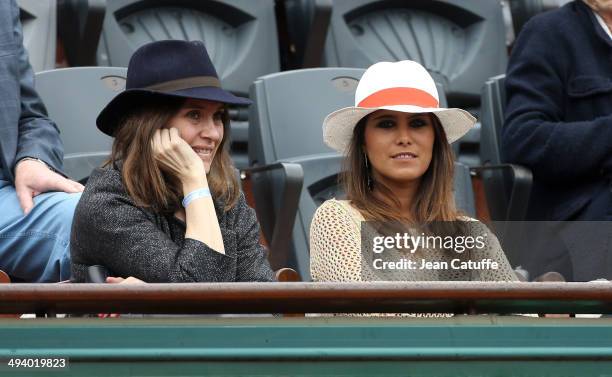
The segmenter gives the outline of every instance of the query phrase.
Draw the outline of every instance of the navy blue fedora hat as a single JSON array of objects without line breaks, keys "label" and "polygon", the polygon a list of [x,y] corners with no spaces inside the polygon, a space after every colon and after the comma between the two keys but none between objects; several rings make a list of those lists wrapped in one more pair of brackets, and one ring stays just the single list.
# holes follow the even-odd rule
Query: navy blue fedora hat
[{"label": "navy blue fedora hat", "polygon": [[252,103],[249,99],[236,96],[222,89],[218,76],[205,47],[201,41],[164,40],[146,44],[135,51],[130,60],[127,73],[126,89],[111,100],[98,116],[96,122],[98,128],[106,134],[112,136],[121,118],[134,107],[145,102],[151,96],[168,96],[210,100],[228,104],[247,105]]}]

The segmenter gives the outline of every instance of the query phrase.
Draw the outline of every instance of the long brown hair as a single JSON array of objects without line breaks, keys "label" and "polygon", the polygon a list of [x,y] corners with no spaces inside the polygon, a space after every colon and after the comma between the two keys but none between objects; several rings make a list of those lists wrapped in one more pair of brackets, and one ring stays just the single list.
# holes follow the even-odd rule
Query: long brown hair
[{"label": "long brown hair", "polygon": [[[156,97],[152,96],[145,102],[140,103],[121,120],[114,134],[114,141],[111,156],[105,165],[121,163],[122,179],[128,193],[138,206],[151,208],[157,212],[173,212],[180,208],[180,202],[183,196],[182,188],[178,178],[165,172],[153,156],[151,141],[156,130],[163,128],[177,113],[185,103],[185,99],[177,97],[162,96]],[[230,132],[228,112],[226,108],[223,114],[223,123],[224,135],[212,163],[207,179],[213,198],[223,200],[225,212],[235,206],[239,197],[239,187],[232,163],[227,149]]]},{"label": "long brown hair", "polygon": [[[365,128],[368,116],[360,120],[353,130],[353,134],[340,178],[341,183],[351,204],[360,211],[366,220],[403,222],[409,220],[419,223],[426,223],[434,221],[455,221],[461,215],[456,209],[452,190],[453,186],[454,162],[453,153],[447,141],[445,132],[438,118],[430,113],[435,135],[431,162],[428,168],[421,178],[418,190],[412,205],[412,213],[415,217],[410,219],[400,212],[400,201],[396,198],[391,190],[382,183],[374,181],[374,178],[366,164],[363,148],[365,137]],[[375,185],[386,200],[382,200],[373,195],[371,187]]]}]

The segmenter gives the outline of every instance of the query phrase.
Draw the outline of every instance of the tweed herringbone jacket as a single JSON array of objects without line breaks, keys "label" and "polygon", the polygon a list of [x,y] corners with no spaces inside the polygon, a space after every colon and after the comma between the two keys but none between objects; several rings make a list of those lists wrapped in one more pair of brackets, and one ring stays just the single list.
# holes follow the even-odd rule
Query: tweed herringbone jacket
[{"label": "tweed herringbone jacket", "polygon": [[184,238],[186,225],[171,214],[164,215],[135,205],[123,186],[121,172],[116,168],[108,167],[94,170],[75,212],[71,240],[71,257],[73,281],[86,282],[87,267],[96,264],[105,266],[112,276],[128,277],[133,276],[147,282],[221,282],[244,281],[272,281],[274,276],[268,262],[265,248],[259,244],[259,227],[254,210],[248,206],[243,194],[234,208],[227,212],[223,212],[223,202],[214,201],[225,248],[225,254],[221,254],[200,241]]}]

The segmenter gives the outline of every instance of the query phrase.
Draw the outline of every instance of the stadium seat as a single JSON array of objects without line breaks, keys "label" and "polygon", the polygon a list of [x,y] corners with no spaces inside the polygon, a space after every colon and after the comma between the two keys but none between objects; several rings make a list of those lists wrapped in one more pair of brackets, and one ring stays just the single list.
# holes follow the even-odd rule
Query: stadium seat
[{"label": "stadium seat", "polygon": [[[288,0],[287,19],[294,21],[289,24],[289,32],[297,48],[308,45],[312,49],[313,43],[307,43],[304,36],[316,35],[321,30],[327,30],[327,38],[322,56],[322,66],[366,68],[372,64],[381,61],[415,60],[425,66],[437,82],[441,83],[446,90],[446,96],[451,107],[467,108],[477,116],[480,102],[480,88],[489,77],[505,72],[507,60],[506,45],[506,34],[501,1],[453,0],[417,0],[402,2],[394,0],[327,0],[332,3],[331,20],[328,27],[321,24],[324,17],[315,15],[325,14],[316,0]],[[454,146],[458,160],[470,166],[480,165],[478,152],[480,125],[478,124]],[[303,56],[314,55],[312,51],[302,51]]]},{"label": "stadium seat", "polygon": [[[337,183],[337,176],[341,169],[342,157],[323,143],[321,126],[326,115],[334,110],[354,104],[354,94],[358,81],[365,70],[350,68],[319,68],[284,72],[261,77],[251,86],[251,97],[255,102],[251,109],[251,118],[249,158],[252,166],[277,162],[297,164],[303,169],[303,185],[299,198],[299,207],[290,238],[292,242],[283,258],[284,265],[298,270],[304,282],[310,280],[309,267],[309,249],[308,245],[310,224],[316,208],[326,200],[335,197],[340,198],[344,195]],[[252,179],[257,211],[264,216],[258,218],[267,237],[272,224],[279,222],[273,216],[282,205],[275,198],[280,189],[263,174],[260,179]],[[476,215],[469,168],[461,164],[456,164],[455,193],[458,206],[471,216]],[[442,94],[440,100],[442,106],[446,106],[446,100]],[[445,93],[439,85],[439,93]]]},{"label": "stadium seat", "polygon": [[501,133],[504,120],[504,112],[506,103],[505,86],[504,88],[505,75],[501,75],[495,76],[486,81],[482,89],[481,102],[482,106],[481,117],[481,123],[485,126],[481,131],[481,143],[480,151],[482,164],[501,164]]},{"label": "stadium seat", "polygon": [[516,35],[518,35],[520,31],[527,21],[536,14],[556,9],[573,0],[511,0],[509,2],[512,18],[513,27]]},{"label": "stadium seat", "polygon": [[485,189],[489,205],[490,216],[493,220],[508,221],[519,221],[525,219],[532,179],[531,172],[525,167],[512,164],[502,164],[501,151],[501,133],[504,120],[504,112],[506,103],[505,88],[505,75],[499,75],[492,78],[485,83],[482,93],[482,108],[481,121],[482,125],[481,136],[481,159],[484,166],[500,166],[496,171],[492,169],[484,175]]},{"label": "stadium seat", "polygon": [[56,6],[56,0],[16,0],[20,9],[20,20],[22,25],[23,35],[23,44],[28,52],[30,63],[35,72],[52,69],[55,68],[56,50],[56,37],[57,39],[56,26],[57,15]]},{"label": "stadium seat", "polygon": [[[49,116],[59,127],[62,141],[64,145],[64,165],[65,171],[72,179],[81,180],[89,176],[92,170],[102,164],[108,157],[111,151],[112,139],[97,129],[95,122],[97,115],[102,109],[116,94],[124,89],[127,69],[116,67],[77,67],[47,71],[36,74],[35,81],[36,88],[48,111]],[[57,95],[60,88],[62,95]]]},{"label": "stadium seat", "polygon": [[[304,184],[299,197],[299,207],[293,228],[289,230],[288,238],[292,240],[284,256],[285,266],[296,269],[304,281],[309,281],[308,233],[311,219],[315,209],[321,203],[315,203],[310,194],[313,185],[320,181],[329,181],[333,184],[340,169],[340,157],[323,143],[321,126],[324,118],[327,114],[339,108],[353,105],[356,86],[364,70],[351,68],[316,68],[277,73],[261,77],[251,85],[250,97],[254,100],[255,104],[251,106],[249,134],[249,162],[252,167],[281,161],[299,164],[303,168]],[[264,174],[252,180],[256,205],[262,215],[259,219],[264,233],[268,239],[271,227],[276,221],[273,215],[281,204],[274,199],[279,191],[278,187],[274,187]]]},{"label": "stadium seat", "polygon": [[408,2],[364,0],[334,0],[324,57],[324,65],[330,67],[349,67],[366,68],[377,61],[394,61],[408,59],[418,61],[445,87],[447,98],[451,106],[469,107],[478,105],[481,85],[490,77],[504,72],[506,67],[505,32],[500,1],[448,0],[417,0]]},{"label": "stadium seat", "polygon": [[306,68],[315,68],[320,67],[323,59],[324,48],[327,37],[333,4],[333,0],[285,0],[278,9],[279,12],[283,12],[286,18],[287,27],[286,25],[288,43],[291,47],[287,59],[288,61],[286,65],[291,69]]},{"label": "stadium seat", "polygon": [[495,230],[511,262],[515,262],[522,259],[517,253],[521,251],[511,246],[520,230],[519,223],[511,223],[524,220],[526,214],[533,180],[531,171],[523,166],[512,164],[502,163],[501,152],[501,133],[504,120],[504,112],[506,104],[505,85],[505,75],[499,75],[488,80],[482,88],[482,102],[481,121],[482,125],[480,150],[483,167],[475,169],[482,177],[490,217],[494,222]]},{"label": "stadium seat", "polygon": [[[340,199],[345,198],[345,193],[338,183],[343,159],[338,153],[312,155],[286,159],[285,161],[300,165],[304,172],[304,181],[299,200],[299,206],[292,235],[293,239],[293,244],[290,250],[292,254],[286,259],[290,266],[295,266],[304,281],[310,281],[309,266],[309,241],[310,225],[316,209],[327,200],[334,198]],[[454,186],[454,194],[457,207],[471,217],[475,217],[474,195],[470,175],[470,168],[460,163],[455,163]],[[275,187],[266,187],[266,190],[274,191]]]},{"label": "stadium seat", "polygon": [[[273,0],[208,0],[159,1],[129,0],[109,0],[98,50],[98,65],[126,67],[133,52],[142,45],[149,42],[166,39],[199,40],[203,41],[216,68],[224,88],[240,95],[246,95],[250,84],[259,76],[280,71],[278,40]],[[232,123],[232,136],[231,153],[236,166],[240,168],[247,166],[248,130],[248,110],[243,107],[233,107],[230,112]]]},{"label": "stadium seat", "polygon": [[96,54],[106,10],[106,0],[58,0],[57,9],[58,27],[57,29],[58,37],[62,42],[64,54],[68,65],[72,67],[81,66],[96,66]]}]

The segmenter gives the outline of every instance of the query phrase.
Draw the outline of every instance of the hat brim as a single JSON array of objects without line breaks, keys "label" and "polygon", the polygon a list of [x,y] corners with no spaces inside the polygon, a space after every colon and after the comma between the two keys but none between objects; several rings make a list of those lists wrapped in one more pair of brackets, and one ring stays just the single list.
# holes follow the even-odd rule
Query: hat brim
[{"label": "hat brim", "polygon": [[129,89],[122,92],[113,98],[104,108],[97,117],[96,122],[97,127],[104,133],[112,137],[120,120],[130,111],[143,105],[153,97],[163,98],[164,97],[175,97],[189,99],[198,99],[214,101],[232,105],[248,105],[252,104],[252,100],[245,98],[236,96],[220,88],[214,87],[197,87],[170,92],[163,92],[141,89]]},{"label": "hat brim", "polygon": [[326,117],[323,123],[323,135],[324,141],[328,146],[341,153],[346,154],[353,132],[355,125],[364,117],[378,110],[387,110],[411,113],[434,113],[438,118],[446,134],[447,140],[449,144],[457,140],[466,134],[476,123],[476,119],[468,112],[464,110],[456,108],[424,108],[416,106],[402,105],[388,106],[373,108],[349,107],[340,109],[333,112]]}]

